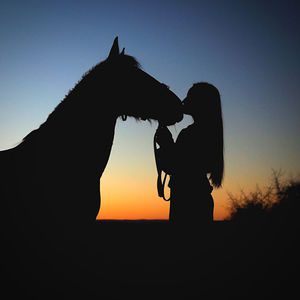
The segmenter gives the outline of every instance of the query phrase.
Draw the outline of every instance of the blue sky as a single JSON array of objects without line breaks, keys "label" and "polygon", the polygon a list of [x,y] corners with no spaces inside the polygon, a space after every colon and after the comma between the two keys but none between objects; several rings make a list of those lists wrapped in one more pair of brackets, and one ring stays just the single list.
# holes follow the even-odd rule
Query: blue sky
[{"label": "blue sky", "polygon": [[[118,1],[11,1],[0,1],[0,149],[7,149],[19,142],[25,135],[45,121],[48,115],[89,68],[106,58],[114,37],[118,35],[120,47],[126,47],[126,52],[139,60],[144,70],[159,80],[166,83],[180,98],[184,98],[186,93],[195,81],[209,81],[221,91],[224,118],[226,175],[224,185],[225,191],[262,183],[270,174],[272,168],[280,168],[296,175],[300,168],[299,152],[300,104],[299,100],[300,88],[299,34],[300,6],[298,1]],[[137,155],[139,164],[152,167],[153,161],[151,142],[156,125],[140,124],[130,120],[125,123],[118,123],[115,142],[108,171],[123,168],[124,173],[134,168],[124,160],[122,165],[122,149],[133,153],[142,141],[146,150]],[[182,123],[170,129],[175,135],[192,120],[186,117]],[[155,176],[150,170],[149,177]]]}]

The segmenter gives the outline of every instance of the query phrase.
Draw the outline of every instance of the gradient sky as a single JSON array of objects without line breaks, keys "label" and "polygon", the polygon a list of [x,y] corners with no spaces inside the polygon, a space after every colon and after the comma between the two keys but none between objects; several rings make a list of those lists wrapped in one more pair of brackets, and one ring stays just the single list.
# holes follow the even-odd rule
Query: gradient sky
[{"label": "gradient sky", "polygon": [[[19,143],[24,136],[44,122],[49,114],[89,68],[106,58],[115,36],[119,36],[120,47],[125,47],[127,53],[136,57],[145,71],[166,84],[183,100],[192,84],[198,81],[207,81],[215,85],[220,91],[223,105],[225,144],[225,179],[223,189],[212,192],[215,199],[215,219],[221,219],[226,216],[227,192],[238,193],[240,189],[251,190],[257,183],[262,187],[268,183],[272,168],[285,170],[286,174],[297,175],[300,171],[300,117],[300,64],[299,57],[300,1],[292,1],[110,1],[0,1],[0,150],[7,149]],[[169,204],[156,196],[156,172],[152,147],[152,139],[157,125],[127,119],[126,123],[118,120],[112,153],[101,183],[102,204],[100,218],[167,218]],[[191,123],[191,119],[187,117],[180,123],[170,128],[175,138],[181,129]]]}]

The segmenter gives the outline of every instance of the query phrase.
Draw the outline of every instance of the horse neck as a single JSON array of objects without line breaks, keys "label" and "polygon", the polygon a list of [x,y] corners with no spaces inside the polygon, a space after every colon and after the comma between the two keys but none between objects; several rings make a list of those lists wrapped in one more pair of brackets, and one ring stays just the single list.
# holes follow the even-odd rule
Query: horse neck
[{"label": "horse neck", "polygon": [[[66,169],[76,171],[80,170],[92,174],[96,174],[101,177],[108,160],[112,146],[114,135],[114,130],[116,122],[116,116],[110,112],[106,110],[105,105],[99,113],[99,117],[93,123],[89,119],[89,115],[85,118],[81,117],[80,111],[72,111],[72,115],[68,116],[67,112],[61,112],[59,118],[54,117],[44,123],[38,131],[38,136],[33,144],[28,143],[28,148],[31,153],[34,152],[37,157],[39,163],[43,166],[43,161],[48,160],[47,166],[54,169],[58,164],[60,169]],[[72,98],[67,100],[71,102]]]}]

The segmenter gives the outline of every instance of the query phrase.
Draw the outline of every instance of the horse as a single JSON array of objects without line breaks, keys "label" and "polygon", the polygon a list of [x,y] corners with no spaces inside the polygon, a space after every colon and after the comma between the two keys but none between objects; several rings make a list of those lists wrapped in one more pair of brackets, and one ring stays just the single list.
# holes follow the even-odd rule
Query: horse
[{"label": "horse", "polygon": [[143,71],[135,57],[125,54],[125,50],[119,51],[118,37],[116,37],[110,50],[108,57],[88,71],[41,125],[26,136],[19,145],[14,148],[0,152],[1,220],[2,231],[13,229],[19,232],[26,231],[37,232],[41,235],[53,232],[57,234],[68,228],[80,228],[95,221],[100,208],[100,179],[108,161],[113,143],[115,126],[118,117],[125,121],[127,117],[132,117],[138,120],[156,120],[165,125],[172,125],[182,120],[183,116],[180,99],[165,85]]}]

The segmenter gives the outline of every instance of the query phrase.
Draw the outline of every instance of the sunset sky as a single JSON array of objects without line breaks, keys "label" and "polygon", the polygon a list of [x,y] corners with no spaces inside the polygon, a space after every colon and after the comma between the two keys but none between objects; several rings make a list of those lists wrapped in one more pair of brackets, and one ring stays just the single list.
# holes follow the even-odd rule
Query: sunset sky
[{"label": "sunset sky", "polygon": [[[207,80],[220,90],[223,107],[225,150],[225,177],[223,188],[213,192],[215,203],[215,219],[223,219],[227,214],[227,192],[238,193],[240,189],[251,190],[258,184],[262,187],[268,183],[272,169],[282,169],[289,175],[297,175],[300,171],[300,98],[300,34],[300,1],[145,1],[25,1],[3,0],[0,5],[0,150],[11,148],[20,142],[24,136],[44,122],[49,114],[89,68],[106,58],[115,36],[119,36],[120,48],[125,47],[127,53],[136,57],[146,72],[168,85],[182,100],[193,83]],[[153,137],[157,124],[129,119],[125,122],[118,120],[112,152],[106,169],[101,180],[101,194],[102,202],[99,217],[111,219],[155,219],[168,217],[169,204],[156,196],[156,173],[153,150]],[[191,123],[191,119],[186,116],[182,122],[170,128],[175,139],[182,128]]]}]

